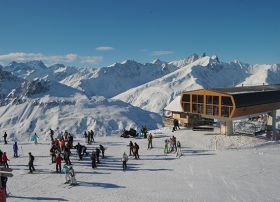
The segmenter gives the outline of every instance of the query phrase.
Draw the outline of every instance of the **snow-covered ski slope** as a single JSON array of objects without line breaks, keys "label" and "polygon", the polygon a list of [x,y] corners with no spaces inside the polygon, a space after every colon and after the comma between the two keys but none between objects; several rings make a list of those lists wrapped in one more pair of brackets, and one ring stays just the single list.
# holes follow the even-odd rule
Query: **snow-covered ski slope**
[{"label": "snow-covered ski slope", "polygon": [[[279,164],[280,160],[278,143],[267,143],[263,140],[244,136],[240,137],[232,137],[220,136],[217,151],[213,141],[216,137],[215,132],[196,132],[184,129],[173,133],[167,127],[153,132],[154,136],[152,150],[147,150],[147,139],[125,139],[116,136],[96,138],[96,143],[88,146],[90,152],[100,144],[106,146],[105,159],[101,159],[101,163],[96,170],[92,169],[89,157],[85,157],[82,161],[78,161],[74,149],[71,158],[76,172],[77,186],[65,185],[64,174],[55,174],[55,164],[50,164],[51,160],[49,153],[50,145],[45,142],[36,145],[26,142],[19,145],[21,156],[16,159],[12,158],[12,145],[1,145],[2,151],[7,151],[14,177],[9,178],[7,187],[10,194],[9,201],[105,201],[119,202],[123,201],[140,202],[144,201],[163,202],[171,201],[175,202],[184,201],[198,202],[202,201],[215,202],[255,201],[259,202],[268,201],[275,202],[280,200],[279,185]],[[170,137],[174,134],[182,145],[183,156],[178,160],[173,153],[163,155],[163,140]],[[128,141],[137,142],[140,146],[140,160],[135,160],[130,156],[127,171],[122,170],[121,158],[124,151],[129,152]],[[35,157],[35,167],[38,171],[33,174],[27,174],[28,170],[27,164],[29,150]],[[221,143],[233,149],[223,150]],[[85,141],[81,138],[80,142]]]}]

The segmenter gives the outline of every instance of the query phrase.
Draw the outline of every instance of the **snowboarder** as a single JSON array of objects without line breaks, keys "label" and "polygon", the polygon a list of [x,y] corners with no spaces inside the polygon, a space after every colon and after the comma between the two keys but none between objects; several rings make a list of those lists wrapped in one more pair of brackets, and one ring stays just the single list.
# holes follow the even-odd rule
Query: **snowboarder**
[{"label": "snowboarder", "polygon": [[97,167],[96,162],[96,155],[95,151],[93,151],[91,156],[92,164],[92,168],[96,168]]},{"label": "snowboarder", "polygon": [[59,171],[61,174],[61,163],[63,159],[60,154],[58,154],[55,161],[56,161],[56,170],[57,174]]},{"label": "snowboarder", "polygon": [[35,159],[33,155],[32,156],[31,152],[29,152],[29,161],[28,166],[29,164],[29,170],[31,174],[34,170],[35,171],[34,165],[33,162],[34,164],[34,159]]},{"label": "snowboarder", "polygon": [[135,159],[139,159],[139,146],[135,141],[134,146],[134,153]]},{"label": "snowboarder", "polygon": [[14,157],[16,157],[17,159],[18,155],[18,146],[16,141],[13,145]]},{"label": "snowboarder", "polygon": [[2,162],[5,168],[9,168],[9,166],[7,162],[10,160],[7,158],[6,152],[3,152],[2,158]]},{"label": "snowboarder", "polygon": [[124,152],[123,155],[122,160],[123,166],[123,170],[126,170],[127,168],[128,155]]},{"label": "snowboarder", "polygon": [[96,155],[97,163],[100,163],[99,159],[100,153],[100,149],[98,148],[96,148]]},{"label": "snowboarder", "polygon": [[4,136],[4,144],[7,144],[7,133],[5,131],[3,138]]},{"label": "snowboarder", "polygon": [[148,149],[152,149],[152,141],[153,137],[151,133],[148,135]]},{"label": "snowboarder", "polygon": [[133,150],[134,146],[132,141],[130,141],[129,145],[130,149],[129,156],[132,156],[132,153],[134,157],[134,153]]},{"label": "snowboarder", "polygon": [[105,158],[104,153],[105,153],[105,149],[103,145],[99,145],[100,149],[102,153],[102,158],[104,159]]}]

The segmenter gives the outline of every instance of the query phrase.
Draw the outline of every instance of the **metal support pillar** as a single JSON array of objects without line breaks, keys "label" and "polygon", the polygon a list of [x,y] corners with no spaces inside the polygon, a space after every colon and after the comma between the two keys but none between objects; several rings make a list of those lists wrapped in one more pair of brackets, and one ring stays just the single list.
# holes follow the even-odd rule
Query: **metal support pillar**
[{"label": "metal support pillar", "polygon": [[226,135],[229,136],[229,135],[233,135],[233,121],[232,120],[228,120],[227,122],[226,120]]}]

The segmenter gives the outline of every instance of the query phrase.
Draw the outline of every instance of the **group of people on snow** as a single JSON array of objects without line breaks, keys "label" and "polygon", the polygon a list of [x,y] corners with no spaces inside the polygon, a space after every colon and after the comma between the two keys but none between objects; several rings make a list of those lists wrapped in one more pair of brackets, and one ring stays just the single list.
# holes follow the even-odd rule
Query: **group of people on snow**
[{"label": "group of people on snow", "polygon": [[[49,134],[51,142],[50,154],[52,163],[55,163],[55,168],[57,173],[65,172],[65,177],[66,183],[76,184],[75,172],[70,158],[72,154],[71,150],[75,149],[79,158],[79,160],[83,160],[83,157],[89,156],[86,145],[83,145],[78,142],[74,147],[73,142],[73,135],[66,131],[60,135],[56,137],[55,136],[54,130],[50,129],[50,133]],[[181,145],[180,141],[177,141],[174,135],[169,139],[164,139],[164,153],[167,154],[171,152],[176,152],[176,156],[179,157],[182,155],[181,149]],[[121,157],[123,171],[127,169],[127,163],[129,159],[129,156],[132,156],[136,159],[140,159],[139,154],[139,145],[135,142],[129,141],[129,155],[125,151]],[[90,156],[92,167],[94,169],[96,169],[98,164],[100,164],[100,158],[105,158],[104,154],[106,149],[101,144],[93,150]],[[148,149],[153,149],[153,136],[150,132],[148,135],[148,131],[145,127],[142,132],[145,134],[144,137],[147,138],[148,144]],[[84,136],[88,145],[92,144],[94,141],[94,133],[91,129],[90,131],[84,131]],[[2,165],[6,168],[9,168],[8,162],[9,160],[5,152],[0,151],[0,165]],[[28,160],[29,173],[33,173],[35,171],[34,164],[35,157],[29,151],[29,162]],[[19,156],[18,153],[19,148],[17,142],[14,142],[13,146],[14,156],[16,158]],[[36,145],[39,138],[36,133],[31,139]],[[174,122],[173,132],[179,128],[179,124]],[[4,138],[4,143],[7,144],[7,134],[5,131]],[[62,166],[63,161],[66,163]]]},{"label": "group of people on snow", "polygon": [[94,141],[94,134],[93,130],[87,131],[89,132],[85,131],[84,134],[85,142],[89,143],[87,144],[92,144]]},{"label": "group of people on snow", "polygon": [[139,159],[140,158],[139,155],[139,146],[135,141],[134,145],[132,141],[130,141],[129,145],[130,149],[129,156],[132,156],[133,155],[135,159]]},{"label": "group of people on snow", "polygon": [[164,142],[164,154],[166,154],[175,151],[173,152],[178,152],[178,149],[181,153],[181,145],[180,141],[177,141],[175,136],[174,135],[168,139],[165,139]]}]

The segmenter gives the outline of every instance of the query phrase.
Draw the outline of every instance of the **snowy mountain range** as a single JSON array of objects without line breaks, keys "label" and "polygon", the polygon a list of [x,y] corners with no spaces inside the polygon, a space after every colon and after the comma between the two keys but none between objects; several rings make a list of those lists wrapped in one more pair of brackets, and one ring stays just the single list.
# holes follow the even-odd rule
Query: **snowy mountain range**
[{"label": "snowy mountain range", "polygon": [[99,68],[81,68],[66,66],[62,64],[47,66],[41,61],[17,62],[12,62],[8,65],[0,68],[0,128],[9,132],[12,136],[27,137],[26,133],[30,134],[39,131],[44,134],[51,128],[66,129],[80,136],[84,130],[93,129],[100,135],[106,135],[121,132],[122,129],[131,127],[138,128],[142,125],[147,125],[151,128],[155,128],[161,125],[160,113],[164,107],[183,91],[206,88],[224,87],[242,85],[271,84],[280,83],[280,64],[263,64],[249,65],[236,60],[232,62],[221,62],[217,56],[211,56],[194,54],[186,58],[178,61],[165,62],[157,59],[149,63],[142,64],[132,60],[127,60],[121,63],[116,63],[107,67]]}]

